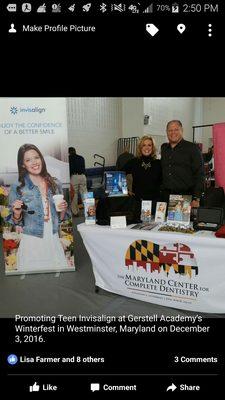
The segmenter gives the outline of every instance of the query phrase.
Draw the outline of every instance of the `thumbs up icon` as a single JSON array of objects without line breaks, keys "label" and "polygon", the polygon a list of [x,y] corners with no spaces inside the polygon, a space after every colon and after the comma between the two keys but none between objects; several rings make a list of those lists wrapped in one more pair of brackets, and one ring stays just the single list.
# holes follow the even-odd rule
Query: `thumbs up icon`
[{"label": "thumbs up icon", "polygon": [[40,385],[36,384],[38,383],[36,381],[33,385],[29,386],[29,391],[32,392],[38,392],[40,389]]}]

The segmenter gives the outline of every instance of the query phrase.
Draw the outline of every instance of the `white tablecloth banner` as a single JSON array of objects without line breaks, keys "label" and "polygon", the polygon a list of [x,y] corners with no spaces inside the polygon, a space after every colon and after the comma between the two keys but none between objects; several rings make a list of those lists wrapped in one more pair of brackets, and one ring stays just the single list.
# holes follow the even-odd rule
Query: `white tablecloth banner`
[{"label": "white tablecloth banner", "polygon": [[143,231],[131,229],[110,229],[110,227],[88,226],[81,224],[78,228],[91,259],[97,286],[111,292],[152,303],[176,308],[209,313],[225,313],[225,239],[219,239],[206,233],[194,235],[148,231]]}]

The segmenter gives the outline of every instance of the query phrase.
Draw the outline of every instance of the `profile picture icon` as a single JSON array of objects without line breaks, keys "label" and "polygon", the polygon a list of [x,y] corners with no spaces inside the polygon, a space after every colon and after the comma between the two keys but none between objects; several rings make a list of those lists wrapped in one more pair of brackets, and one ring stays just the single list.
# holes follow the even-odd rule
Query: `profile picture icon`
[{"label": "profile picture icon", "polygon": [[10,29],[7,31],[10,33],[16,33],[17,31],[15,28],[15,26],[12,22]]}]

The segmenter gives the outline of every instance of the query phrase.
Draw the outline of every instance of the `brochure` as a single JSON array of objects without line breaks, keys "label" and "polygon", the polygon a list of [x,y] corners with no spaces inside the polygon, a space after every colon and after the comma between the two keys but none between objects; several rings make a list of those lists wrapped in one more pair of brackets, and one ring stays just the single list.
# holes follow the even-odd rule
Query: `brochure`
[{"label": "brochure", "polygon": [[141,221],[143,222],[150,223],[151,221],[151,213],[152,205],[152,201],[144,200],[142,200],[141,213]]},{"label": "brochure", "polygon": [[165,202],[157,202],[156,209],[155,218],[155,222],[161,223],[165,222],[166,213],[167,203]]},{"label": "brochure", "polygon": [[185,225],[188,225],[190,222],[191,207],[191,203],[192,197],[189,195],[170,195],[169,202],[167,219],[167,223],[173,223],[171,224],[177,223]]},{"label": "brochure", "polygon": [[95,201],[93,192],[88,192],[83,195],[84,210],[85,218],[85,223],[88,224],[95,224],[96,222],[96,212]]},{"label": "brochure", "polygon": [[135,225],[130,229],[146,230],[150,230],[156,227],[158,224],[154,222],[150,223],[140,223]]}]

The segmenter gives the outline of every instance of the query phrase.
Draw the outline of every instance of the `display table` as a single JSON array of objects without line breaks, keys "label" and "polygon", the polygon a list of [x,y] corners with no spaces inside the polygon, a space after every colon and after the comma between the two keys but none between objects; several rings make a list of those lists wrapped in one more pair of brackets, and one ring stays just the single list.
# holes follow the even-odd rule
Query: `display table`
[{"label": "display table", "polygon": [[108,226],[89,225],[79,224],[78,229],[91,259],[95,278],[97,286],[105,290],[136,299],[165,306],[182,309],[210,313],[225,313],[225,239],[216,238],[213,232],[201,231],[194,234],[187,234],[158,231],[158,227],[148,231],[133,229],[129,226],[125,229],[112,229]]}]

